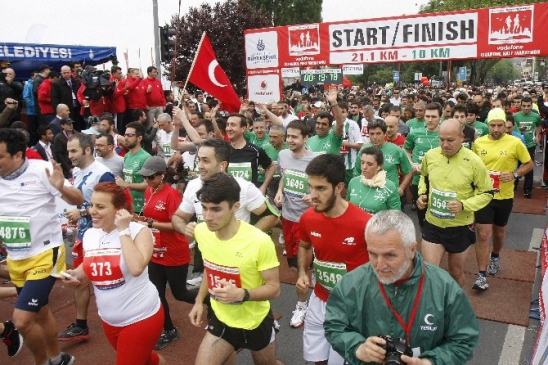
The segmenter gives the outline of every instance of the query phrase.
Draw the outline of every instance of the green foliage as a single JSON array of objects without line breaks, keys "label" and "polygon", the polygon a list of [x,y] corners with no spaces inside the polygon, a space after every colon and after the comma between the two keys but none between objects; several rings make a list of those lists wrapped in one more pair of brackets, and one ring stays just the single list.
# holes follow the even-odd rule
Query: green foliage
[{"label": "green foliage", "polygon": [[505,84],[518,78],[520,78],[520,72],[516,68],[513,63],[511,59],[504,59],[499,62],[495,65],[487,72],[487,76],[493,79],[494,84]]},{"label": "green foliage", "polygon": [[204,3],[197,8],[191,7],[187,14],[178,19],[174,15],[170,25],[177,30],[177,49],[176,72],[173,80],[182,81],[186,80],[200,40],[203,32],[206,30],[219,64],[223,69],[232,83],[236,85],[237,92],[241,91],[245,84],[245,69],[244,30],[249,29],[269,27],[269,22],[261,12],[254,11],[244,0],[228,0],[222,3],[218,2],[214,6]]},{"label": "green foliage", "polygon": [[269,20],[271,26],[277,26],[298,24],[315,23],[322,22],[322,18],[321,16],[323,0],[246,0],[249,5],[256,11],[261,11]]}]

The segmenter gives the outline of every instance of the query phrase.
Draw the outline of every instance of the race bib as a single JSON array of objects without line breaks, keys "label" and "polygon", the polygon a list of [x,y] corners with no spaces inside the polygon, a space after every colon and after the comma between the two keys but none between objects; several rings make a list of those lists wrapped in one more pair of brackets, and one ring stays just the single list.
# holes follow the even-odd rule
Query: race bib
[{"label": "race bib", "polygon": [[[206,269],[208,289],[212,299],[217,300],[213,294],[213,289],[222,287],[221,281],[224,280],[234,285],[238,288],[242,288],[241,283],[240,271],[238,267],[233,267],[218,265],[210,262],[204,259],[204,266]],[[236,304],[242,304],[240,303],[233,303]]]},{"label": "race bib", "polygon": [[307,188],[308,182],[306,173],[299,171],[288,169],[286,169],[283,174],[283,190],[286,195],[296,198],[302,199],[307,192]]},{"label": "race bib", "polygon": [[344,141],[348,141],[348,139],[346,138],[344,139],[343,140],[343,144],[341,144],[340,153],[343,154],[348,154],[349,150],[347,147],[347,146],[344,145]]},{"label": "race bib", "polygon": [[10,216],[0,216],[0,240],[5,244],[7,251],[20,251],[29,250],[31,247],[30,222],[30,217],[22,216],[24,217]]},{"label": "race bib", "polygon": [[100,290],[108,290],[117,288],[125,284],[125,280],[122,273],[120,266],[121,249],[117,248],[108,248],[89,251],[86,252],[84,258],[84,265],[83,267],[86,274],[95,287]]},{"label": "race bib", "polygon": [[433,216],[443,219],[450,219],[455,217],[455,214],[450,212],[448,209],[447,203],[450,201],[455,201],[457,196],[456,192],[448,192],[439,190],[432,188],[431,198],[429,202],[430,206],[430,211]]},{"label": "race bib", "polygon": [[361,130],[361,135],[367,137],[369,136],[368,130],[368,126],[366,125],[364,125]]},{"label": "race bib", "polygon": [[494,171],[489,170],[488,172],[490,177],[493,188],[495,192],[499,192],[500,190],[500,172]]},{"label": "race bib", "polygon": [[133,170],[124,168],[122,171],[124,176],[124,181],[129,184],[132,183],[133,183]]},{"label": "race bib", "polygon": [[158,229],[152,228],[150,229],[152,233],[154,245],[153,250],[153,257],[159,259],[163,259],[167,251],[167,247],[163,247],[161,243],[161,233]]},{"label": "race bib", "polygon": [[164,144],[163,143],[162,148],[164,155],[169,156],[171,155],[171,151],[170,144]]},{"label": "race bib", "polygon": [[334,287],[342,278],[347,272],[345,263],[338,263],[326,261],[315,259],[313,263],[315,274],[316,282],[322,286],[326,290],[330,292]]},{"label": "race bib", "polygon": [[244,163],[230,163],[228,168],[227,171],[234,177],[242,178],[243,179],[247,181],[251,181],[252,177],[252,173],[251,164],[250,162],[246,162]]}]

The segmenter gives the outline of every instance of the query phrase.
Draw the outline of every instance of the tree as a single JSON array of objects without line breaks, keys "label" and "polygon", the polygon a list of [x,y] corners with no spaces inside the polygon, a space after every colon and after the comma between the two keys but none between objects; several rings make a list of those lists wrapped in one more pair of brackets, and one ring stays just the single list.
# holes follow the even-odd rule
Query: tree
[{"label": "tree", "polygon": [[513,63],[511,59],[503,59],[488,71],[487,76],[493,79],[494,83],[499,84],[505,84],[516,79],[520,77],[520,72],[516,68]]},{"label": "tree", "polygon": [[[483,8],[502,6],[517,5],[522,4],[524,0],[431,0],[425,5],[421,7],[420,14],[445,11],[465,10]],[[467,61],[467,67],[470,67],[471,72],[470,77],[470,84],[483,84],[487,75],[489,70],[495,66],[501,59],[479,59],[477,60],[471,60]],[[526,3],[539,3],[546,0],[530,0]]]},{"label": "tree", "polygon": [[298,24],[315,23],[322,22],[322,16],[321,16],[323,0],[246,0],[254,10],[261,11],[268,17],[271,26],[277,26]]},{"label": "tree", "polygon": [[262,12],[254,11],[244,0],[228,0],[223,3],[217,3],[213,6],[206,3],[197,8],[191,7],[187,14],[178,19],[175,15],[171,21],[171,26],[177,30],[177,46],[176,71],[172,80],[182,81],[186,80],[200,40],[204,31],[208,34],[220,66],[226,73],[231,82],[236,85],[237,92],[241,93],[245,85],[245,67],[244,30],[248,29],[268,27],[270,24]]}]

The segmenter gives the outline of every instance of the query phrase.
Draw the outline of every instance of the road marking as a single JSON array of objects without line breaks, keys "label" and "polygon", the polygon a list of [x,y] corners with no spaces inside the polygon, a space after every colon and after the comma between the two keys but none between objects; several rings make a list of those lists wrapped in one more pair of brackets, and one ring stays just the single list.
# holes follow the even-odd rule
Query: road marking
[{"label": "road marking", "polygon": [[[501,353],[499,359],[499,365],[512,365],[519,364],[522,351],[526,327],[513,325],[508,325],[507,331]],[[538,228],[534,228],[532,232],[531,238],[529,246],[529,251],[540,252],[538,248],[541,244],[544,232],[544,229]]]},{"label": "road marking", "polygon": [[541,252],[537,249],[540,247],[544,233],[544,229],[538,228],[534,228],[532,233],[531,240],[529,246],[529,251],[534,251]]},{"label": "road marking", "polygon": [[502,347],[502,351],[499,358],[499,365],[512,365],[519,364],[524,340],[525,328],[524,326],[509,325],[506,334],[504,343]]}]

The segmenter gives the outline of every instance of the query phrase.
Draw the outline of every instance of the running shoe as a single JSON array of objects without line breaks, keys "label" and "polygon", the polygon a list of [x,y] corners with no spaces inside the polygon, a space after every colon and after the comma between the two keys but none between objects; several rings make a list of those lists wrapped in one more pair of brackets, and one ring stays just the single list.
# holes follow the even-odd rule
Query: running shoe
[{"label": "running shoe", "polygon": [[156,350],[160,350],[164,348],[170,343],[178,339],[179,337],[179,332],[178,328],[173,328],[172,330],[168,331],[163,331],[154,349]]},{"label": "running shoe", "polygon": [[72,323],[72,324],[68,326],[66,330],[58,335],[58,340],[61,341],[69,341],[84,340],[88,340],[89,338],[89,328],[85,328],[85,329],[79,327],[76,323]]},{"label": "running shoe", "polygon": [[280,245],[285,245],[285,238],[283,232],[283,230],[280,230],[279,238],[278,240]]},{"label": "running shoe", "polygon": [[8,350],[8,356],[12,357],[18,354],[21,349],[23,345],[23,338],[16,328],[13,322],[10,320],[4,323],[5,329],[4,333],[7,334],[3,337],[3,343],[7,346]]},{"label": "running shoe", "polygon": [[202,281],[202,273],[196,274],[193,278],[189,279],[186,281],[188,285],[193,286],[200,286]]},{"label": "running shoe", "polygon": [[496,275],[499,273],[500,269],[500,259],[499,257],[495,258],[491,257],[490,262],[488,266],[487,271],[490,275]]},{"label": "running shoe", "polygon": [[60,361],[55,361],[55,362],[50,359],[48,362],[49,365],[73,365],[75,360],[75,357],[63,352],[60,353],[61,357]]},{"label": "running shoe", "polygon": [[297,303],[296,308],[293,312],[293,315],[290,321],[290,326],[293,328],[298,328],[302,326],[303,326],[307,310],[307,305],[301,306]]},{"label": "running shoe", "polygon": [[489,285],[488,285],[486,277],[482,275],[478,274],[478,276],[476,280],[473,285],[473,288],[474,290],[483,291],[487,289]]},{"label": "running shoe", "polygon": [[287,253],[286,249],[283,249],[282,251],[282,255],[285,256],[287,255]]},{"label": "running shoe", "polygon": [[191,249],[191,250],[195,248],[196,246],[196,241],[192,241],[189,245],[189,249]]}]

